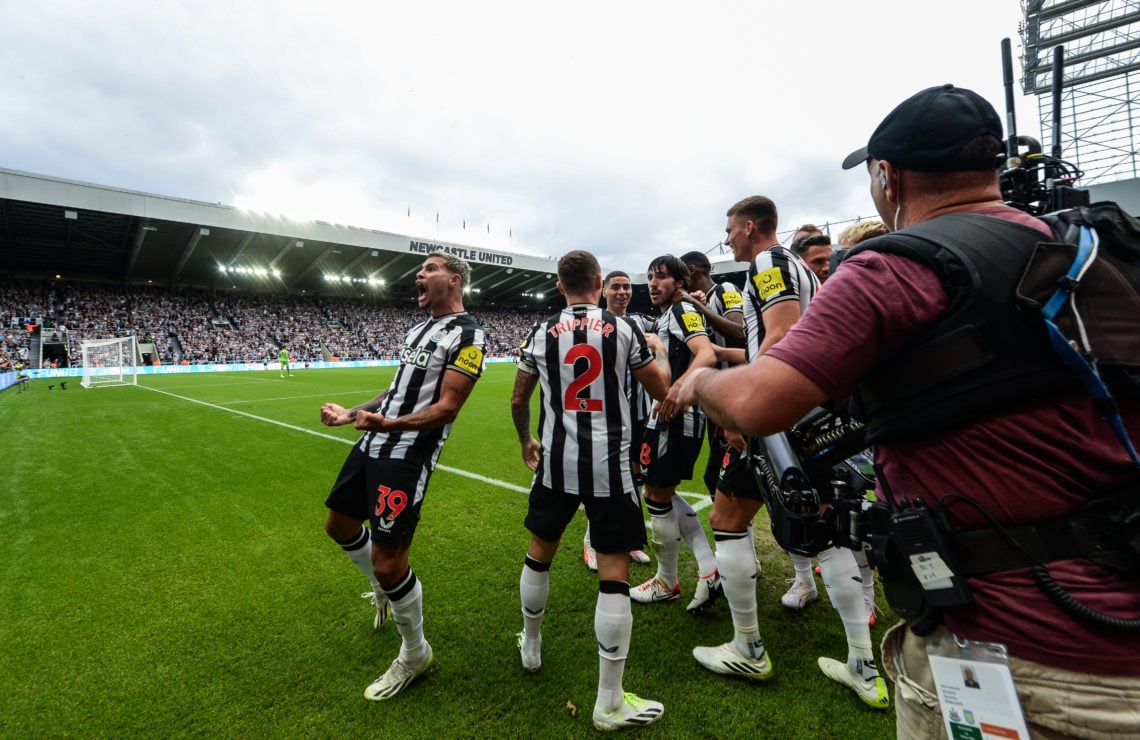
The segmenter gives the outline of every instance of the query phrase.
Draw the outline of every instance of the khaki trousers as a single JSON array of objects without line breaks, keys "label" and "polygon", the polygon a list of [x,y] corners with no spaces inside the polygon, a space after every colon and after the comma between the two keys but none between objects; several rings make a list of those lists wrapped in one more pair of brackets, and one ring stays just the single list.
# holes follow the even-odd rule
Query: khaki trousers
[{"label": "khaki trousers", "polygon": [[[1117,740],[1123,738],[1140,738],[1140,676],[1110,676],[1070,671],[1016,658],[1010,656],[1010,668],[1030,733],[1033,739],[1080,738],[1095,740]],[[907,630],[905,622],[900,622],[885,633],[881,647],[885,673],[896,685],[895,698],[897,736],[901,740],[947,739],[926,651],[927,641],[936,642],[947,632],[941,627],[928,637],[919,637]],[[1095,667],[1097,658],[1089,655],[1089,666]]]}]

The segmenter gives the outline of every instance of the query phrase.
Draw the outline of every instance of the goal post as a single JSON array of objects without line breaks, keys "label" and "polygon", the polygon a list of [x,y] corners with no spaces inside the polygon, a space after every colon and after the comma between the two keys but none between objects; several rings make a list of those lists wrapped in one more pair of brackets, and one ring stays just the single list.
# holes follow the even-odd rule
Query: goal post
[{"label": "goal post", "polygon": [[136,337],[131,336],[109,339],[85,340],[81,342],[83,375],[81,385],[87,388],[100,387],[115,385],[137,385],[137,367],[141,362]]}]

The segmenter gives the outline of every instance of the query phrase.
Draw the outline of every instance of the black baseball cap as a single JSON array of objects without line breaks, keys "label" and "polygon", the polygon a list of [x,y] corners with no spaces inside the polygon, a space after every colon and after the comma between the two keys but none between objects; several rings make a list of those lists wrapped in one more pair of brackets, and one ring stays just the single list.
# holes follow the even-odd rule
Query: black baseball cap
[{"label": "black baseball cap", "polygon": [[979,159],[963,159],[957,156],[962,146],[979,136],[990,135],[1001,141],[1003,137],[1001,120],[991,104],[973,91],[948,84],[922,90],[901,103],[885,117],[872,134],[867,145],[853,152],[845,158],[842,164],[843,169],[850,169],[871,158],[886,160],[899,169],[934,172],[994,169],[997,162],[991,158]]}]

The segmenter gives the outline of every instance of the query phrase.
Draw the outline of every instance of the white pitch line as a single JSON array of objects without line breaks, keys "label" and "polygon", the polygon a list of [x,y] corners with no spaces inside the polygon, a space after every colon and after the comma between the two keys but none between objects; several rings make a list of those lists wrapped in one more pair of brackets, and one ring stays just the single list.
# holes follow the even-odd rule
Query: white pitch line
[{"label": "white pitch line", "polygon": [[[341,437],[252,414],[235,409],[181,395],[144,385],[138,387],[185,401],[275,425],[288,429],[353,446],[358,440],[349,440]],[[437,469],[520,493],[529,494],[530,489],[507,482],[448,466],[436,465]],[[695,511],[699,511],[711,505],[711,499],[705,494],[677,491],[688,499],[697,499],[690,502]]]},{"label": "white pitch line", "polygon": [[147,386],[138,386],[148,390],[189,402],[256,420],[276,425],[288,429],[347,444],[354,444],[355,440],[348,440],[340,437],[309,429],[219,405]]},{"label": "white pitch line", "polygon": [[221,405],[227,407],[234,405],[278,401],[284,401],[297,400],[309,398],[318,398],[333,397],[337,395],[351,395],[359,397],[370,392],[374,392],[375,388],[370,390],[362,390],[346,391],[331,393],[296,395],[285,397],[266,398],[260,399],[247,399],[227,402]]}]

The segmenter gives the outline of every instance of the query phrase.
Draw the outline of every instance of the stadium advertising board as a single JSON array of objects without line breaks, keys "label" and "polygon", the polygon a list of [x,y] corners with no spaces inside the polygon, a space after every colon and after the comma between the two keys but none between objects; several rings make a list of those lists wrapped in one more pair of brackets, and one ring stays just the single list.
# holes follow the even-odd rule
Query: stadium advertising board
[{"label": "stadium advertising board", "polygon": [[[265,371],[265,366],[260,362],[226,364],[210,363],[182,365],[139,366],[127,369],[127,373],[133,372],[139,375],[164,375],[168,374]],[[367,360],[363,361],[311,362],[293,366],[295,373],[298,369],[313,370],[342,368],[390,367],[400,365],[400,360]],[[31,369],[27,371],[30,379],[82,377],[83,367],[50,369]],[[119,374],[119,368],[115,367],[95,368],[93,374],[98,375]],[[486,357],[486,363],[513,362],[514,357]],[[15,373],[0,374],[0,391],[12,383],[5,384],[6,376],[11,374],[13,383]],[[275,371],[279,365],[271,363],[268,368]]]}]

